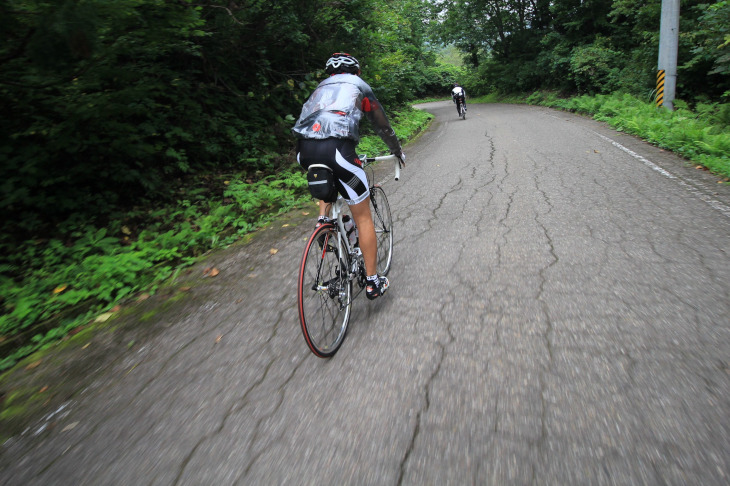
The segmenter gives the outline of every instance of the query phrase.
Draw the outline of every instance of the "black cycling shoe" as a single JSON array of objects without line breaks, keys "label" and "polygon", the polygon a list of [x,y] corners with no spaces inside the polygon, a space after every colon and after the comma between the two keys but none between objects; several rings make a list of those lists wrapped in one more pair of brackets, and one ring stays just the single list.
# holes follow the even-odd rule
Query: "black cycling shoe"
[{"label": "black cycling shoe", "polygon": [[381,296],[385,293],[389,286],[389,282],[387,278],[382,276],[376,281],[367,280],[366,285],[366,295],[369,300],[373,300]]},{"label": "black cycling shoe", "polygon": [[324,224],[332,222],[332,220],[328,217],[324,216],[326,217],[320,217],[317,221],[315,227],[315,229],[319,227]]}]

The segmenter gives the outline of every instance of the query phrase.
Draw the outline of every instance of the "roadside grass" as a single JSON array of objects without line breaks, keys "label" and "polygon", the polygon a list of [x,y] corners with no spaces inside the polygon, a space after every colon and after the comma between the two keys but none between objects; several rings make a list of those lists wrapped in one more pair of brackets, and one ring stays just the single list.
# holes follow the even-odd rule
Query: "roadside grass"
[{"label": "roadside grass", "polygon": [[[225,247],[268,223],[278,215],[310,202],[305,174],[292,159],[274,174],[258,174],[255,181],[245,174],[209,174],[198,177],[179,189],[179,197],[175,205],[157,208],[143,208],[121,215],[105,227],[97,227],[91,222],[72,222],[60,230],[61,238],[37,238],[27,241],[0,262],[0,372],[11,368],[34,352],[45,349],[91,324],[105,320],[122,304],[143,293],[151,295],[162,285],[174,280],[179,272],[209,251]],[[432,115],[414,109],[406,109],[394,114],[391,121],[399,138],[406,141],[414,137],[429,123]],[[387,148],[377,136],[369,135],[362,138],[358,151],[370,155],[387,154]]]},{"label": "roadside grass", "polygon": [[412,104],[417,104],[435,102],[442,101],[451,100],[451,96],[446,96],[442,97],[430,97],[417,100],[412,102]]},{"label": "roadside grass", "polygon": [[720,182],[730,182],[730,103],[699,103],[691,109],[685,102],[676,99],[674,111],[656,107],[652,101],[643,101],[631,95],[618,93],[607,95],[582,96],[571,98],[564,98],[553,92],[536,92],[526,96],[522,95],[500,96],[493,94],[472,99],[471,103],[523,103],[550,107],[591,116],[597,120],[605,122],[616,130],[634,135],[650,143],[678,154],[695,164],[706,168],[721,178]]}]

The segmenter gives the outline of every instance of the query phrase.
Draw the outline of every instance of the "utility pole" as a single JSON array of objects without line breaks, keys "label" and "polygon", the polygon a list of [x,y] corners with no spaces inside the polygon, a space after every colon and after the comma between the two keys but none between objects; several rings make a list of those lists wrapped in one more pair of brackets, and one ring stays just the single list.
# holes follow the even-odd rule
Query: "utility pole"
[{"label": "utility pole", "polygon": [[656,103],[657,107],[663,106],[673,111],[673,102],[675,98],[677,70],[679,20],[680,0],[662,0],[660,30],[657,79],[657,92]]}]

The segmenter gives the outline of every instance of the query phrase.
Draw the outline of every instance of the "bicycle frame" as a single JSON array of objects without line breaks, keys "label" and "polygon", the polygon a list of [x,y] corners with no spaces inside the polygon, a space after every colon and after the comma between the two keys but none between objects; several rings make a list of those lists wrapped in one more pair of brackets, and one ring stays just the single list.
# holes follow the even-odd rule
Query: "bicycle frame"
[{"label": "bicycle frame", "polygon": [[[344,237],[338,238],[338,255],[344,255],[344,249],[350,257],[347,263],[351,266],[347,270],[348,280],[353,280],[356,276],[360,263],[358,257],[362,257],[362,253],[359,247],[353,248],[348,238],[343,219],[343,211],[345,204],[345,200],[340,195],[332,207],[332,217],[338,229],[338,233]],[[342,248],[344,241],[345,249]]]},{"label": "bicycle frame", "polygon": [[[343,237],[338,239],[338,255],[344,255],[343,250],[349,255],[348,262],[347,276],[348,280],[354,280],[358,275],[361,265],[365,266],[362,260],[362,253],[360,247],[353,247],[350,242],[345,228],[343,218],[344,207],[346,203],[342,196],[339,194],[337,200],[331,205],[331,217],[339,232]],[[394,178],[397,182],[400,178],[400,169],[401,164],[400,160],[397,156],[393,155],[374,157],[369,158],[365,155],[359,155],[360,160],[364,161],[363,168],[367,167],[375,161],[394,160],[395,166],[395,173]],[[368,180],[368,184],[370,188],[374,187],[374,181]],[[365,285],[362,281],[361,290],[354,296],[357,297]],[[343,248],[343,241],[346,248]]]}]

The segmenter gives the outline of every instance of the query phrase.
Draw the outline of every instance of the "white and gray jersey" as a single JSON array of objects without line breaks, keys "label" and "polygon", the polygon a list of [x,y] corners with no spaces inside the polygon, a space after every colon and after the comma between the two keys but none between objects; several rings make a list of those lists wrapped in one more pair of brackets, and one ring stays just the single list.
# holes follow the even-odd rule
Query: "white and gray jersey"
[{"label": "white and gray jersey", "polygon": [[303,106],[300,116],[292,130],[295,136],[302,139],[319,139],[336,138],[353,140],[356,144],[360,141],[359,124],[364,112],[373,125],[375,130],[393,153],[401,153],[401,147],[385,113],[369,85],[358,76],[351,74],[336,74],[322,81]]}]

